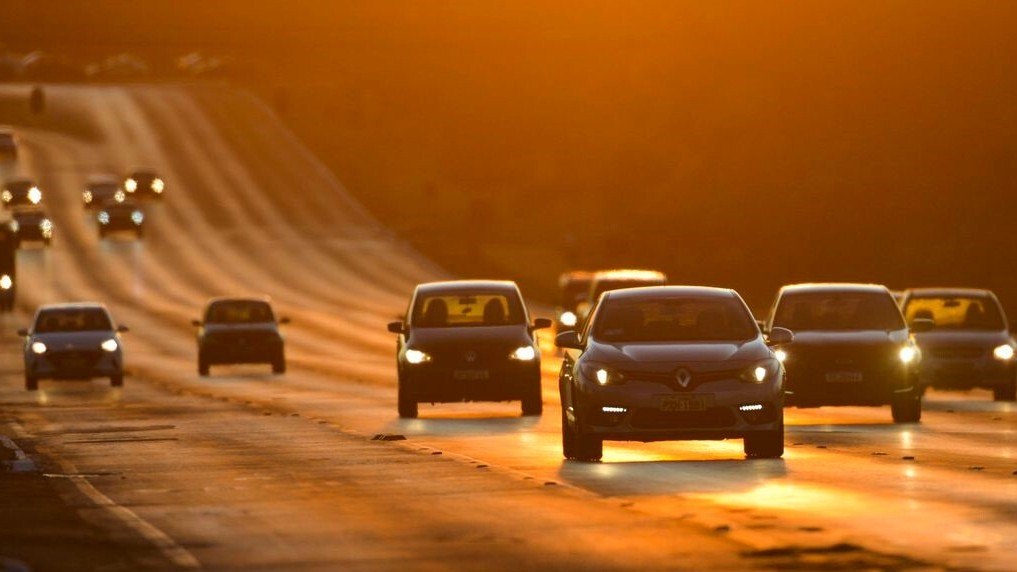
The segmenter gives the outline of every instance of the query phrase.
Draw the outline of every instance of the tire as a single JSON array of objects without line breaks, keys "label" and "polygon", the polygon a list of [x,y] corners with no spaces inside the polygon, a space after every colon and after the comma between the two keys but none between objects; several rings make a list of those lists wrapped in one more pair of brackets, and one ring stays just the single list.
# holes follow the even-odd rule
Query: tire
[{"label": "tire", "polygon": [[[581,407],[577,404],[573,404],[577,416],[575,427],[569,425],[564,414],[564,403],[563,405],[563,453],[568,447],[574,455],[569,456],[566,452],[566,457],[579,461],[594,462],[601,460],[603,453],[603,440],[598,437],[582,432],[582,423],[578,417]],[[566,439],[566,433],[570,434]]]},{"label": "tire", "polygon": [[286,371],[286,363],[284,359],[280,358],[272,363],[272,370],[273,374],[284,374]]},{"label": "tire", "polygon": [[50,247],[52,243],[52,239],[45,239],[44,241],[44,245],[47,247]]},{"label": "tire", "polygon": [[122,373],[116,375],[110,376],[111,387],[122,387],[124,384],[124,377]]},{"label": "tire", "polygon": [[561,415],[562,431],[562,447],[563,455],[565,459],[573,460],[577,459],[578,453],[576,442],[576,438],[574,430],[568,425],[568,421],[565,412],[565,407],[563,402]]},{"label": "tire", "polygon": [[538,416],[542,415],[543,410],[542,393],[542,389],[539,376],[527,392],[527,396],[523,397],[521,406],[522,416]]},{"label": "tire", "polygon": [[782,417],[778,429],[773,430],[748,433],[743,437],[743,449],[746,457],[752,459],[770,459],[781,458],[784,452],[784,428],[783,419]]},{"label": "tire", "polygon": [[400,418],[408,419],[417,418],[418,414],[418,403],[407,395],[403,388],[401,380],[400,380],[398,392],[398,413]]},{"label": "tire", "polygon": [[993,395],[994,401],[1001,402],[1012,402],[1017,400],[1017,376],[1012,376],[1006,385],[998,386],[993,389]]},{"label": "tire", "polygon": [[25,380],[25,386],[26,390],[30,391],[34,391],[38,390],[38,379],[26,375]]},{"label": "tire", "polygon": [[210,373],[210,363],[207,361],[199,350],[198,360],[198,364],[197,368],[199,376],[203,377],[207,377]]},{"label": "tire", "polygon": [[916,423],[920,421],[922,412],[921,397],[919,391],[901,396],[895,396],[891,406],[892,419],[896,423]]}]

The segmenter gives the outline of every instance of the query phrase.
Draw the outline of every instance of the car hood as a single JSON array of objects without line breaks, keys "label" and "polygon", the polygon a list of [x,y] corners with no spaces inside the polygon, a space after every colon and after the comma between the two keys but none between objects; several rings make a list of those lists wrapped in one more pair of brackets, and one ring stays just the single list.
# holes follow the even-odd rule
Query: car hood
[{"label": "car hood", "polygon": [[798,347],[847,345],[866,346],[889,344],[904,344],[908,338],[908,331],[903,329],[894,331],[874,330],[828,331],[795,331],[793,346]]},{"label": "car hood", "polygon": [[525,323],[516,325],[464,327],[424,328],[411,328],[410,332],[407,337],[407,345],[414,348],[427,350],[469,343],[484,345],[518,344],[523,346],[533,342]]},{"label": "car hood", "polygon": [[977,331],[935,330],[914,335],[920,347],[927,348],[954,346],[981,347],[992,348],[1012,341],[1011,337],[1007,331]]},{"label": "car hood", "polygon": [[204,331],[206,334],[229,333],[240,333],[263,332],[277,333],[278,329],[277,324],[270,322],[265,323],[253,323],[231,324],[204,324]]},{"label": "car hood", "polygon": [[622,343],[612,344],[594,341],[583,355],[585,359],[615,363],[623,362],[656,363],[720,362],[727,361],[759,360],[771,356],[770,351],[760,337],[742,342],[665,342],[643,343]]},{"label": "car hood", "polygon": [[30,341],[34,342],[38,341],[43,343],[51,350],[80,349],[98,349],[101,343],[111,338],[117,338],[116,334],[111,331],[85,331],[81,332],[62,332],[42,333],[34,334]]}]

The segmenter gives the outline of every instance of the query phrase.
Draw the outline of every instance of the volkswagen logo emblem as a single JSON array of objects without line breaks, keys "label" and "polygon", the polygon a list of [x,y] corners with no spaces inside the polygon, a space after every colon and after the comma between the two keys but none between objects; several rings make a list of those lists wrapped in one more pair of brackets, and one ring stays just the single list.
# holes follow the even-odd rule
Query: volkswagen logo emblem
[{"label": "volkswagen logo emblem", "polygon": [[476,351],[470,350],[465,353],[464,358],[466,362],[470,363],[474,363],[477,359],[478,356]]},{"label": "volkswagen logo emblem", "polygon": [[688,369],[680,368],[675,371],[675,379],[682,388],[687,388],[692,380],[692,373]]}]

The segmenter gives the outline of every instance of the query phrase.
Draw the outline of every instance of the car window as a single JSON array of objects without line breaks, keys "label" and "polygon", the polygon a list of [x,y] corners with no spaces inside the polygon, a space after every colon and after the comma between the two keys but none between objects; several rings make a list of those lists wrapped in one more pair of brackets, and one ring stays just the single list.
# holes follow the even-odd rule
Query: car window
[{"label": "car window", "polygon": [[881,330],[897,330],[905,327],[901,313],[889,292],[815,292],[785,293],[779,301],[775,313],[772,326],[787,328],[793,331]]},{"label": "car window", "polygon": [[76,332],[85,331],[112,331],[112,324],[107,312],[100,308],[81,308],[75,309],[42,310],[37,317],[34,329],[35,333]]},{"label": "car window", "polygon": [[419,327],[448,327],[493,326],[526,323],[522,304],[517,296],[500,293],[464,292],[462,293],[445,293],[421,296],[414,305],[411,325]]},{"label": "car window", "polygon": [[739,300],[732,298],[653,298],[641,300],[604,300],[597,312],[592,327],[594,339],[607,342],[658,342],[744,340],[758,336],[758,328],[749,312]]},{"label": "car window", "polygon": [[206,312],[205,323],[230,324],[257,323],[271,322],[275,321],[270,305],[265,302],[236,300],[238,301],[221,301],[213,303]]},{"label": "car window", "polygon": [[904,314],[909,321],[920,318],[934,320],[936,329],[967,330],[1005,330],[1004,319],[995,300],[986,296],[930,297],[921,296],[917,297],[912,296],[908,299]]}]

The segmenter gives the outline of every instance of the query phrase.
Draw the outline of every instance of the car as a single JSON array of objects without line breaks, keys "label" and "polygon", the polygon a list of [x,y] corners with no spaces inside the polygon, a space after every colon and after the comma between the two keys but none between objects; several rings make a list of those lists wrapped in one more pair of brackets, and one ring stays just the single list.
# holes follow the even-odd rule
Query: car
[{"label": "car", "polygon": [[15,303],[17,286],[16,269],[16,252],[18,243],[16,234],[11,231],[9,225],[0,225],[0,312],[8,313],[12,311]]},{"label": "car", "polygon": [[570,271],[560,274],[558,282],[560,293],[559,303],[555,312],[555,324],[557,332],[573,329],[577,326],[578,322],[577,312],[579,304],[585,301],[588,294],[591,281],[594,273],[586,271]]},{"label": "car", "polygon": [[0,198],[5,208],[11,208],[19,206],[35,206],[40,204],[43,199],[43,193],[35,183],[31,179],[23,178],[18,178],[6,182],[2,191],[0,191]]},{"label": "car", "polygon": [[92,178],[87,182],[82,194],[82,200],[84,208],[89,209],[96,209],[103,205],[114,202],[121,203],[125,201],[127,197],[126,192],[121,188],[121,184],[115,177],[107,176],[97,176]]},{"label": "car", "polygon": [[193,320],[191,324],[198,328],[197,338],[198,372],[200,376],[208,376],[212,365],[237,364],[270,364],[274,374],[286,373],[284,339],[279,330],[279,325],[289,323],[289,319],[284,317],[276,319],[269,299],[264,297],[221,297],[210,300],[205,307],[202,320]]},{"label": "car", "polygon": [[925,330],[932,324],[926,320],[917,320],[909,327],[891,293],[885,286],[870,284],[827,283],[786,285],[780,289],[766,322],[766,332],[779,327],[795,332],[794,343],[780,349],[788,377],[786,403],[797,407],[844,406],[891,406],[892,418],[896,423],[911,423],[920,421],[922,409],[918,370],[922,355],[912,332]]},{"label": "car", "polygon": [[1017,344],[1000,302],[992,291],[981,289],[957,288],[918,288],[905,291],[902,304],[905,317],[911,322],[921,319],[930,320],[935,324],[927,331],[914,334],[922,355],[920,374],[922,388],[959,389],[985,388],[993,391],[995,401],[1014,401],[1017,396],[1017,365],[1014,360]]},{"label": "car", "polygon": [[106,238],[110,233],[120,231],[133,232],[138,239],[144,235],[145,223],[145,215],[139,204],[133,201],[125,201],[120,203],[114,202],[108,202],[101,207],[96,217],[98,224],[99,238]]},{"label": "car", "polygon": [[418,284],[412,294],[405,320],[388,323],[388,331],[397,334],[398,413],[401,418],[417,418],[419,402],[439,403],[473,401],[522,401],[522,415],[540,415],[543,410],[541,387],[540,353],[534,331],[552,326],[551,319],[539,318],[531,322],[518,286],[512,281],[464,280]]},{"label": "car", "polygon": [[124,381],[123,347],[120,334],[129,330],[126,326],[115,324],[107,308],[100,303],[87,302],[44,305],[37,310],[31,328],[19,330],[18,334],[24,338],[24,365],[26,390],[37,391],[39,379],[91,379],[97,377],[108,377],[112,387],[121,387]]},{"label": "car", "polygon": [[42,208],[19,208],[14,211],[10,225],[11,230],[16,234],[19,248],[25,241],[32,241],[41,242],[47,246],[51,245],[53,234],[53,222]]},{"label": "car", "polygon": [[603,292],[613,290],[637,287],[658,286],[666,284],[668,279],[664,273],[653,270],[603,270],[595,273],[591,279],[589,290],[584,300],[577,305],[577,327],[582,327],[593,308]]},{"label": "car", "polygon": [[10,130],[0,128],[0,159],[7,160],[16,160],[18,156],[18,143],[17,138],[14,132]]},{"label": "car", "polygon": [[774,348],[792,342],[794,333],[777,327],[765,338],[740,295],[731,289],[690,286],[657,286],[608,291],[603,294],[582,331],[564,331],[556,336],[556,345],[565,349],[559,380],[562,417],[562,446],[565,459],[596,461],[602,457],[604,440],[636,441],[743,439],[743,451],[748,458],[778,458],[784,454],[783,407],[785,372]]},{"label": "car", "polygon": [[129,196],[135,197],[139,199],[154,198],[162,198],[165,187],[165,182],[153,169],[135,169],[124,178],[122,186]]}]

